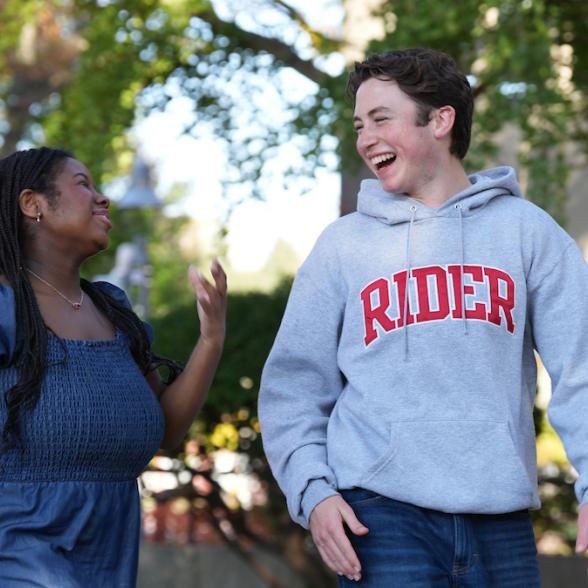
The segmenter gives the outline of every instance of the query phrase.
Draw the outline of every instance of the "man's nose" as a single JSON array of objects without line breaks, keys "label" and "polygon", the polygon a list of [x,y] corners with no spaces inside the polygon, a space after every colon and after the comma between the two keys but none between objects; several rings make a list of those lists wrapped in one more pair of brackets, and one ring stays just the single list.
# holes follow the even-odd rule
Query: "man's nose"
[{"label": "man's nose", "polygon": [[368,149],[373,146],[377,142],[377,138],[375,134],[370,127],[366,126],[361,131],[358,136],[357,141],[357,148],[360,150],[364,150]]}]

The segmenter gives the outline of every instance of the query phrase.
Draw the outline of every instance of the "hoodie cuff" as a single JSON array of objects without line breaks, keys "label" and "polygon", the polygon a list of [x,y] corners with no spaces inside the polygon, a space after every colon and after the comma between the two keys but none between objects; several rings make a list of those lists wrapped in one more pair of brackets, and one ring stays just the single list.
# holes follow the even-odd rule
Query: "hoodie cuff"
[{"label": "hoodie cuff", "polygon": [[301,510],[308,526],[311,513],[318,503],[319,503],[331,496],[338,495],[338,492],[333,487],[328,484],[324,478],[317,478],[319,479],[314,479],[309,482],[303,494],[301,502]]}]

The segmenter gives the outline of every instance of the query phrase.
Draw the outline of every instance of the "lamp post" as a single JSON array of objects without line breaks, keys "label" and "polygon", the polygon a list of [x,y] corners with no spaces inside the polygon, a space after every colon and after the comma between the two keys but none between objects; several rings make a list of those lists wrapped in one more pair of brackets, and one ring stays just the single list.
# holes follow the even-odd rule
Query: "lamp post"
[{"label": "lamp post", "polygon": [[[150,167],[141,159],[136,156],[132,169],[130,187],[118,203],[118,207],[122,210],[152,210],[161,208],[162,203],[155,193],[151,186]],[[146,319],[149,311],[149,306],[148,302],[151,272],[146,246],[146,237],[140,233],[133,238],[134,258],[131,264],[133,268],[127,275],[128,285],[137,287],[138,295],[135,304],[137,313],[141,318]]]}]

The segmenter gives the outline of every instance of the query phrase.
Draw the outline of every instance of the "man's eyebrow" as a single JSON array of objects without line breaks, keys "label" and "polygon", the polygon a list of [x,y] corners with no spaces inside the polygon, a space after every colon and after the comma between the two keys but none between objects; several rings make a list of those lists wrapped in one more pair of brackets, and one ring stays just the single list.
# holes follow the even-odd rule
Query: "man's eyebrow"
[{"label": "man's eyebrow", "polygon": [[[389,108],[384,106],[379,106],[372,109],[367,113],[367,117],[369,118],[375,116],[376,114],[383,113],[388,113],[393,111]],[[353,119],[355,121],[360,121],[361,119],[359,116],[355,115]]]}]

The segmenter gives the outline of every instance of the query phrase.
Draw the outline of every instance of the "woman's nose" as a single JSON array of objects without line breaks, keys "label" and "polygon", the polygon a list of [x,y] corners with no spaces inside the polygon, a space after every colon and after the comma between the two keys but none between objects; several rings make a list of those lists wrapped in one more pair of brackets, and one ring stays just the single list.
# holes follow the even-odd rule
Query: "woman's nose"
[{"label": "woman's nose", "polygon": [[110,204],[110,199],[105,195],[97,191],[96,192],[96,197],[95,197],[97,204],[106,207],[104,208],[108,208]]}]

